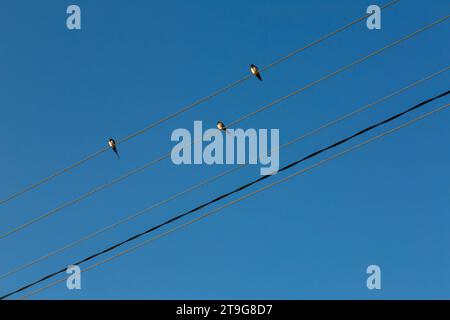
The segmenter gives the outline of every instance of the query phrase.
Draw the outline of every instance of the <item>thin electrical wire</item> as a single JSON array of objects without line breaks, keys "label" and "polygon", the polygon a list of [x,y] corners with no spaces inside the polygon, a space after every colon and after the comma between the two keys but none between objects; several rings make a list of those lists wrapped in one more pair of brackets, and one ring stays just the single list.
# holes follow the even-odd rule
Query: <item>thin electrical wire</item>
[{"label": "thin electrical wire", "polygon": [[239,166],[225,171],[209,179],[205,180],[182,191],[168,198],[150,206],[132,215],[122,219],[114,223],[104,227],[90,234],[68,244],[60,248],[30,262],[24,265],[18,267],[13,270],[6,273],[0,276],[0,280],[10,276],[16,273],[24,270],[38,263],[64,251],[74,247],[79,244],[83,242],[91,239],[105,232],[113,229],[120,225],[124,224],[169,202],[196,189],[213,182],[230,173],[238,170],[247,164],[244,164]]},{"label": "thin electrical wire", "polygon": [[[84,273],[97,267],[112,261],[113,260],[128,253],[132,252],[156,240],[188,226],[194,223],[204,219],[224,209],[240,202],[250,197],[287,181],[293,178],[309,171],[359,148],[408,126],[433,114],[441,111],[450,106],[450,104],[447,104],[420,116],[415,118],[403,124],[358,144],[333,155],[286,177],[254,191],[241,197],[231,201],[204,214],[196,218],[175,227],[142,242],[132,247],[118,253],[113,256],[96,263],[82,270],[83,274]],[[35,295],[67,280],[70,277],[65,277],[29,293],[18,299],[21,300],[29,299],[30,296]]]},{"label": "thin electrical wire", "polygon": [[[26,269],[44,260],[63,252],[114,228],[128,222],[161,206],[171,201],[196,189],[218,180],[222,177],[234,172],[247,166],[249,164],[242,164],[235,168],[228,170],[226,170],[211,178],[194,185],[170,197],[116,222],[100,229],[47,254],[18,267],[4,274],[0,275],[0,280],[1,280]],[[444,68],[427,76],[405,86],[371,103],[365,105],[332,121],[329,122],[293,139],[277,148],[270,151],[270,153],[282,149],[298,142],[305,138],[313,135],[344,120],[356,115],[410,89],[443,73],[447,71],[450,67],[444,67]]]},{"label": "thin electrical wire", "polygon": [[[252,186],[255,184],[272,177],[272,173],[261,177],[243,185],[229,192],[225,193],[186,212],[180,214],[164,222],[150,228],[127,239],[117,243],[105,249],[91,255],[73,264],[75,265],[80,265],[107,253],[134,240],[174,222],[186,216],[202,209],[212,204]],[[450,90],[423,101],[409,108],[386,119],[376,123],[328,146],[320,149],[302,158],[282,167],[278,172],[279,173],[289,169],[305,161],[317,156],[326,151],[330,150],[343,144],[378,127],[390,122],[426,105],[449,94]],[[6,298],[21,291],[25,290],[57,275],[66,271],[66,267],[64,267],[59,270],[49,274],[33,282],[7,294],[1,297],[0,299]]]},{"label": "thin electrical wire", "polygon": [[349,64],[301,88],[283,97],[276,100],[271,103],[256,110],[230,123],[230,126],[232,126],[267,109],[309,88],[310,88],[319,83],[353,67],[354,66],[359,64],[378,54],[407,40],[422,32],[431,28],[438,24],[443,22],[448,19],[450,15],[448,15],[424,27],[419,29],[412,33],[382,48],[377,50],[372,53]]},{"label": "thin electrical wire", "polygon": [[[148,125],[142,129],[123,138],[117,141],[117,145],[130,140],[144,133],[160,124],[186,112],[198,105],[203,103],[233,88],[251,78],[252,78],[252,75],[248,75],[216,91],[211,94],[192,103],[170,115]],[[0,201],[0,205],[10,201],[46,183],[63,174],[68,172],[97,157],[111,148],[105,147],[87,156],[81,160],[65,168],[60,170],[37,182],[15,193]],[[374,13],[370,13],[340,28],[287,55],[273,62],[261,70],[267,70],[280,63],[315,45],[316,45],[333,36],[347,29],[357,23],[364,20]],[[394,0],[379,8],[383,11],[401,0]]]},{"label": "thin electrical wire", "polygon": [[[450,17],[450,14],[428,25],[382,48],[377,50],[371,54],[348,65],[316,81],[277,100],[233,122],[227,127],[231,127],[238,123],[283,101],[321,82],[350,68],[350,67],[360,63],[394,46],[399,44],[428,29],[444,21]],[[137,173],[142,171],[152,165],[170,157],[171,153],[170,151],[169,153],[140,167],[129,172],[122,176],[117,178],[86,193],[74,200],[67,202],[60,206],[50,211],[4,233],[0,235],[0,240],[6,237],[18,232],[35,223],[51,216],[65,208],[81,201],[90,196],[115,184]]]}]

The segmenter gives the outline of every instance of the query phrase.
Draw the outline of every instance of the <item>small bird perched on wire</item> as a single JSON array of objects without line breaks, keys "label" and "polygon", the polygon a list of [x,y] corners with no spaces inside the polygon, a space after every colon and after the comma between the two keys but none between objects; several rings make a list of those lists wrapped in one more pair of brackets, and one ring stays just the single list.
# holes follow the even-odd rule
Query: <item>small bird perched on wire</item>
[{"label": "small bird perched on wire", "polygon": [[117,150],[116,143],[114,139],[110,138],[108,142],[108,143],[110,147],[115,153],[120,160],[120,157]]},{"label": "small bird perched on wire", "polygon": [[223,122],[219,121],[217,123],[217,128],[221,131],[228,133],[227,129]]},{"label": "small bird perched on wire", "polygon": [[262,78],[259,71],[258,67],[253,64],[251,64],[250,67],[251,73],[257,77],[261,82],[262,80]]}]

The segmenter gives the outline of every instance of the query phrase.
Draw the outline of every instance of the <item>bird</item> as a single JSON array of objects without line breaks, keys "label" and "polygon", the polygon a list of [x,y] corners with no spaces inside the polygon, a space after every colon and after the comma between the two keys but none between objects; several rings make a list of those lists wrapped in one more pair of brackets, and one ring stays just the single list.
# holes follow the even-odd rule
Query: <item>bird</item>
[{"label": "bird", "polygon": [[219,130],[227,133],[227,129],[223,122],[219,121],[217,123],[217,127]]},{"label": "bird", "polygon": [[108,143],[110,147],[115,153],[120,160],[120,158],[119,153],[118,153],[115,140],[111,138],[110,138],[108,142]]},{"label": "bird", "polygon": [[251,64],[250,67],[251,73],[257,77],[261,82],[262,80],[262,78],[260,74],[259,70],[257,66],[253,64]]}]

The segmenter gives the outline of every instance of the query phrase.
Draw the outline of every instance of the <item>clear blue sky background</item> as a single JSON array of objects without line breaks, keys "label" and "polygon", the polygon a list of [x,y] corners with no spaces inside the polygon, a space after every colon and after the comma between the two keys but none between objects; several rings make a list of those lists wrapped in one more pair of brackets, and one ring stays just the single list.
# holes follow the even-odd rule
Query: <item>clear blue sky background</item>
[{"label": "clear blue sky background", "polygon": [[[450,168],[450,110],[446,110],[366,147],[232,207],[110,263],[83,274],[81,291],[68,291],[63,283],[34,297],[42,299],[140,299],[255,298],[286,299],[329,298],[345,299],[450,298]],[[119,139],[246,75],[250,63],[262,66],[365,14],[369,1],[122,1],[50,0],[44,1],[2,0],[0,6],[0,194],[2,198],[103,147],[110,136]],[[193,120],[201,120],[212,128],[219,119],[227,123],[450,13],[449,1],[403,1],[383,13],[381,31],[369,31],[363,22],[263,74],[264,82],[253,79],[119,147],[122,157],[119,162],[111,151],[46,185],[0,207],[0,225],[2,233],[167,152],[174,146],[169,137],[174,128],[192,128]],[[282,143],[449,65],[449,28],[448,21],[352,69],[239,124],[244,128],[280,128]],[[0,273],[8,271],[229,168],[224,166],[176,166],[167,160],[0,242]],[[258,176],[259,166],[253,166],[194,192],[144,216],[0,282],[0,293],[5,293],[75,261]],[[450,74],[446,74],[281,152],[281,163],[287,163],[449,88]],[[74,3],[82,8],[82,31],[67,31],[65,23],[67,5]],[[374,263],[382,267],[382,291],[371,291],[366,288],[366,267]],[[364,137],[360,141],[443,104],[448,97]]]}]

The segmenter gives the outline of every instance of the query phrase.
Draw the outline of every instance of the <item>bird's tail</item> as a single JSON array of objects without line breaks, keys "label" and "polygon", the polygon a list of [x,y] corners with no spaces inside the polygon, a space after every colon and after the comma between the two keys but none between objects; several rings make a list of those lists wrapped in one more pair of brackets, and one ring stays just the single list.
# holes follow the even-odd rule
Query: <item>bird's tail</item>
[{"label": "bird's tail", "polygon": [[113,149],[113,150],[115,153],[118,159],[120,159],[120,156],[116,148]]}]

